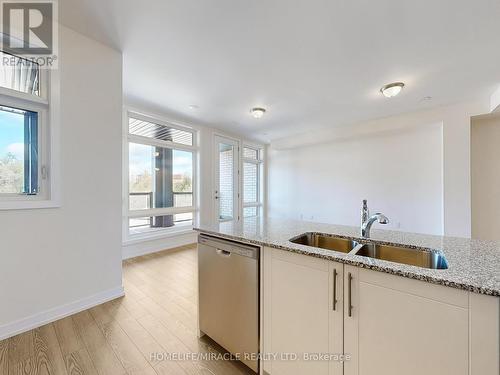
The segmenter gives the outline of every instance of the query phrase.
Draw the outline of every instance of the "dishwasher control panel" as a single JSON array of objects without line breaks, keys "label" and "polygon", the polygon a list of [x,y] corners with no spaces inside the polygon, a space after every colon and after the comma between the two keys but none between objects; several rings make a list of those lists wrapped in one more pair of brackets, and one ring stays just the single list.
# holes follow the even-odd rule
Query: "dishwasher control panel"
[{"label": "dishwasher control panel", "polygon": [[244,244],[239,243],[206,236],[200,235],[198,241],[199,243],[215,248],[224,252],[247,257],[255,259],[259,259],[259,248]]}]

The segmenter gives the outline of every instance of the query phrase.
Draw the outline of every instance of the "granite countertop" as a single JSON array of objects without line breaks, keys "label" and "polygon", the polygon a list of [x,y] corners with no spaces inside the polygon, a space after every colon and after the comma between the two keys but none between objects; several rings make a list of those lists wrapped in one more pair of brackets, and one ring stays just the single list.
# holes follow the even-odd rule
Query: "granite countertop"
[{"label": "granite countertop", "polygon": [[448,269],[442,270],[428,269],[333,251],[293,243],[288,240],[306,232],[313,232],[331,234],[351,238],[359,238],[359,228],[347,226],[335,225],[269,218],[250,218],[238,223],[226,222],[215,225],[200,225],[194,230],[215,236],[284,250],[348,264],[410,278],[470,291],[481,294],[496,296],[500,296],[500,242],[473,240],[462,238],[418,234],[385,230],[371,229],[371,240],[388,244],[399,244],[431,249],[441,251],[445,256],[448,262]]}]

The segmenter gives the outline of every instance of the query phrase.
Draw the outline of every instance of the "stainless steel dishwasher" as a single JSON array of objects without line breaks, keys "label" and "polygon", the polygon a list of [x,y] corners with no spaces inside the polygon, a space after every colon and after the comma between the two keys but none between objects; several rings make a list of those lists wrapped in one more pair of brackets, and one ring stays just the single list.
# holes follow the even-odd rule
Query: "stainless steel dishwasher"
[{"label": "stainless steel dishwasher", "polygon": [[[256,247],[199,234],[198,243],[199,287],[199,329],[232,354],[240,354],[240,360],[254,371],[258,373],[258,362],[255,355],[259,353],[259,261],[260,249]],[[250,353],[254,358],[248,357]]]}]

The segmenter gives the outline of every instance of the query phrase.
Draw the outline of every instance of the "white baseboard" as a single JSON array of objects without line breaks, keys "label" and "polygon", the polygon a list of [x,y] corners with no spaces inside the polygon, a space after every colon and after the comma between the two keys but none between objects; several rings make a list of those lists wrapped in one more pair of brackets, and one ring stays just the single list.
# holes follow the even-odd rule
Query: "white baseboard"
[{"label": "white baseboard", "polygon": [[197,237],[197,233],[193,231],[186,233],[173,235],[163,238],[159,238],[151,240],[146,240],[122,245],[122,256],[124,260],[148,254],[196,243]]},{"label": "white baseboard", "polygon": [[28,317],[0,326],[0,341],[5,339],[30,330],[69,316],[98,305],[107,302],[125,295],[123,286],[122,286],[106,291],[54,308],[50,309]]}]

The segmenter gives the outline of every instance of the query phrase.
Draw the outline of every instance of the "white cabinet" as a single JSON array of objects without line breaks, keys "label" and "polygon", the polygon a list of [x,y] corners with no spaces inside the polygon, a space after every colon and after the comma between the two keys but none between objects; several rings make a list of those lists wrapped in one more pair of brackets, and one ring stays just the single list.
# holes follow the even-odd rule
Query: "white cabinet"
[{"label": "white cabinet", "polygon": [[264,353],[270,358],[264,362],[264,370],[271,375],[301,375],[305,374],[326,375],[342,375],[342,362],[313,359],[316,354],[342,353],[343,306],[342,265],[315,258],[267,248],[264,253],[264,317],[263,321],[264,343]]},{"label": "white cabinet", "polygon": [[469,294],[469,325],[470,337],[469,341],[470,351],[470,375],[500,375],[500,298],[473,293]]},{"label": "white cabinet", "polygon": [[345,363],[345,375],[371,375],[375,374],[394,375],[467,375],[469,370],[468,365],[468,292],[391,275],[350,266],[345,266],[345,282],[347,286],[351,276],[351,313],[349,317],[349,292],[346,296],[344,330],[344,350],[352,356],[351,360]]},{"label": "white cabinet", "polygon": [[[262,363],[263,370],[270,375],[293,375],[297,374],[334,375],[499,375],[500,325],[500,298],[481,295],[466,291],[315,258],[265,247],[263,254],[262,351],[267,360]],[[313,353],[344,354],[351,357],[347,362],[303,360],[303,355]],[[279,357],[287,354],[296,354],[298,359]],[[337,301],[334,309],[334,294]]]}]

